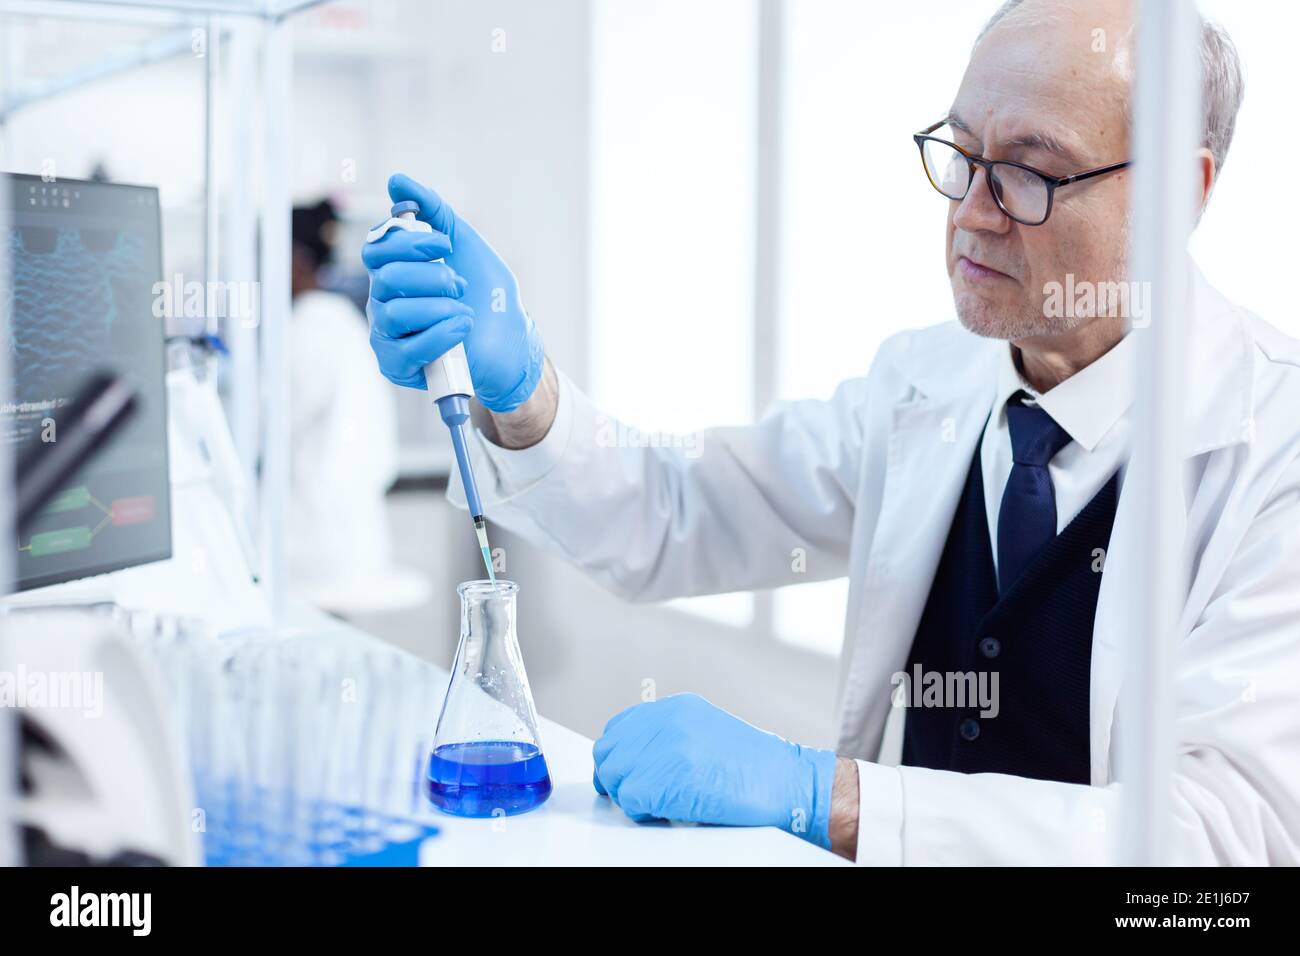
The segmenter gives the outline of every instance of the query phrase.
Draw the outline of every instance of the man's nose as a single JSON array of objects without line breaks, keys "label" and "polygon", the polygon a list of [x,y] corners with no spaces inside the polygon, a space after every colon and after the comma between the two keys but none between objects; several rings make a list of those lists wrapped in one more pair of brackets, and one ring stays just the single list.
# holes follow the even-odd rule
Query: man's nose
[{"label": "man's nose", "polygon": [[989,183],[987,170],[978,167],[966,197],[962,200],[953,216],[953,222],[955,226],[969,232],[982,231],[1004,233],[1008,231],[1012,222],[999,208],[993,196]]}]

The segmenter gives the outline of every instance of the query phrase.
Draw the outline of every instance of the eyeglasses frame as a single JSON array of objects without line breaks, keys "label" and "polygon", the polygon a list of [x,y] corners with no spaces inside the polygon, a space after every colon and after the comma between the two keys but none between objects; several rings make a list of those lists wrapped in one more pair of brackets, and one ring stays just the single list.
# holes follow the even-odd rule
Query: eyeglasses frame
[{"label": "eyeglasses frame", "polygon": [[[1084,171],[1065,177],[1055,177],[1025,164],[1006,160],[990,160],[971,153],[954,143],[929,135],[950,122],[947,117],[912,136],[920,152],[927,180],[940,194],[952,201],[961,202],[967,197],[974,181],[977,167],[985,170],[986,180],[992,176],[994,166],[1002,165],[1017,168],[1035,175],[1043,180],[1048,190],[1047,205],[1042,219],[1035,222],[1027,221],[1010,213],[991,186],[989,191],[1001,212],[1015,222],[1028,226],[1036,226],[1044,224],[1052,213],[1055,191],[1061,187],[1124,169],[1132,165],[1132,159]],[[933,141],[955,150],[967,160],[969,175],[967,187],[961,199],[955,200],[942,191],[934,181],[925,160],[924,145],[926,141]]]}]

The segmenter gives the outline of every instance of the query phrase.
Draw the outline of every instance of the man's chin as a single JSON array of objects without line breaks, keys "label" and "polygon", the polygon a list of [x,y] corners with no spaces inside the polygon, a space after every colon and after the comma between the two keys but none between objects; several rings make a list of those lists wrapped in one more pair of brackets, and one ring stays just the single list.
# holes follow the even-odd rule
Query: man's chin
[{"label": "man's chin", "polygon": [[960,293],[955,296],[955,305],[958,318],[963,327],[974,334],[983,337],[1006,340],[1012,340],[1051,332],[1050,323],[1040,312],[1025,308],[1024,304],[998,304],[969,293]]}]

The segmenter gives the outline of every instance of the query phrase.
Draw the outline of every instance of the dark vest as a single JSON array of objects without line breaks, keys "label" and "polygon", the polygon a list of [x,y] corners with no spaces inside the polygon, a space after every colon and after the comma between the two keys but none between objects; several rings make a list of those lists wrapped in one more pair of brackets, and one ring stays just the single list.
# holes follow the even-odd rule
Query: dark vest
[{"label": "dark vest", "polygon": [[[924,672],[953,673],[998,674],[996,716],[981,718],[979,696],[967,694],[965,707],[908,707],[902,764],[969,773],[994,772],[1063,782],[1090,783],[1089,698],[1092,632],[1101,577],[1097,549],[1107,549],[1118,499],[1118,480],[1115,476],[1045,549],[1001,599],[998,594],[984,496],[980,451],[978,445],[913,645],[906,672],[913,681],[918,663]],[[912,704],[921,691],[911,688],[908,703]]]}]

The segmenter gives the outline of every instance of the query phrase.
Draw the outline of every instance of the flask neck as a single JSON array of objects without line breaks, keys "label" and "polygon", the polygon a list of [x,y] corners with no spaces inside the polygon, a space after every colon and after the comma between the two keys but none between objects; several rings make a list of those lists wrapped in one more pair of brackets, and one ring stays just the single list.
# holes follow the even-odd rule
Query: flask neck
[{"label": "flask neck", "polygon": [[461,599],[461,626],[462,636],[475,635],[481,639],[495,641],[516,640],[516,606],[517,586],[512,582],[499,580],[495,587],[488,580],[463,583],[458,589]]}]

